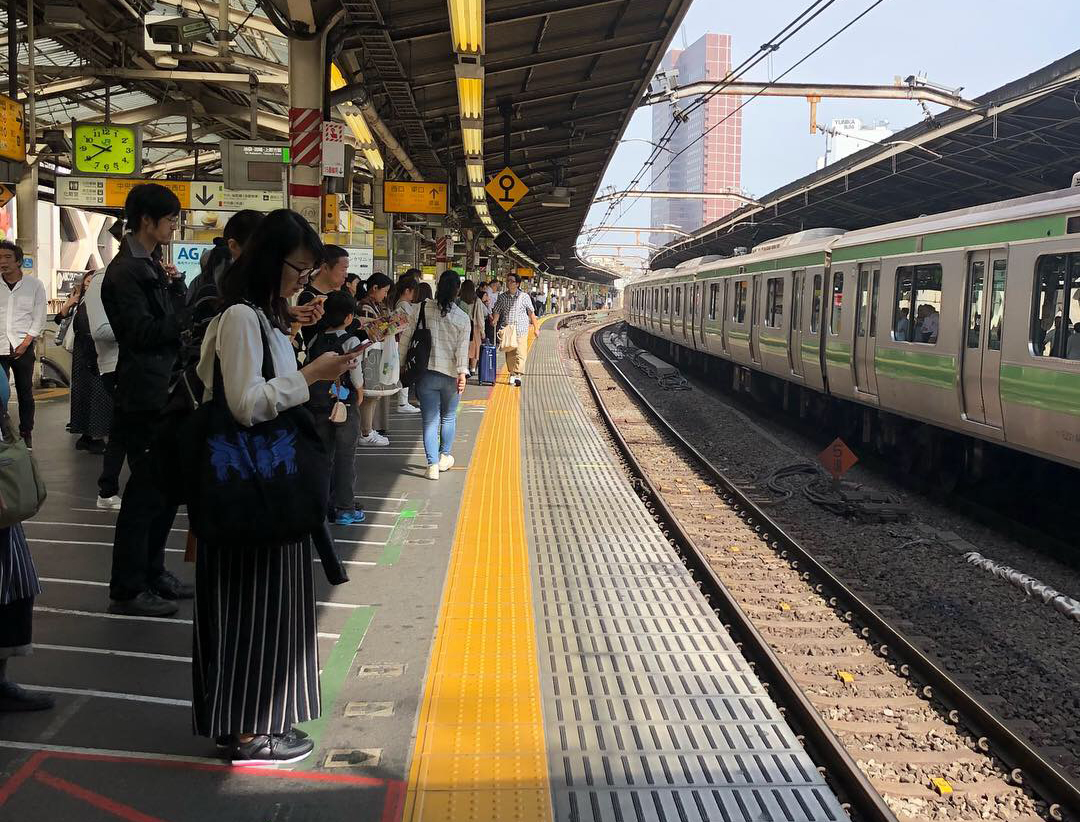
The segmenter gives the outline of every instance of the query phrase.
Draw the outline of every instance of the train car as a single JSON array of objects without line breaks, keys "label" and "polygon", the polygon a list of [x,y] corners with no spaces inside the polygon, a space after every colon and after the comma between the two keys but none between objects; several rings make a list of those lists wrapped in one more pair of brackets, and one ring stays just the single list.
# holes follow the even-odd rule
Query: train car
[{"label": "train car", "polygon": [[[846,416],[864,440],[909,456],[916,448],[971,463],[979,462],[978,443],[994,443],[1080,468],[1080,189],[1069,189],[849,232],[820,228],[769,241],[738,257],[693,260],[634,282],[628,289],[634,309],[629,315],[631,326],[668,343],[668,353],[677,360],[705,358],[705,365],[728,369],[733,382],[761,396],[775,396],[804,415]],[[946,451],[947,431],[962,435],[969,445],[959,454]]]}]

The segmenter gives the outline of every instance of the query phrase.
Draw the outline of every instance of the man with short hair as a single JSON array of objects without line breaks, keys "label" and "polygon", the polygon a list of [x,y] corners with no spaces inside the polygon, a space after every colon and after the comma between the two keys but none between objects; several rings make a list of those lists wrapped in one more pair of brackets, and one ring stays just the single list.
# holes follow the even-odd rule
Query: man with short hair
[{"label": "man with short hair", "polygon": [[507,326],[513,326],[517,334],[517,345],[505,351],[507,367],[510,374],[509,384],[521,387],[522,382],[521,377],[527,356],[528,334],[530,326],[538,333],[539,327],[532,300],[527,293],[519,289],[520,279],[517,274],[512,273],[507,276],[507,291],[500,295],[492,312],[492,322],[497,334],[503,320]]},{"label": "man with short hair", "polygon": [[46,317],[46,297],[44,285],[36,276],[26,277],[22,270],[23,253],[20,247],[9,241],[1,241],[0,246],[0,276],[5,287],[0,287],[0,364],[7,379],[13,371],[18,403],[20,435],[28,447],[32,447],[35,407],[33,395],[33,375],[35,363],[35,340],[42,332]]},{"label": "man with short hair", "polygon": [[[303,288],[297,300],[298,305],[302,306],[312,302],[320,297],[324,300],[330,293],[339,291],[344,287],[349,265],[348,252],[340,246],[329,244],[324,246],[324,259],[317,272]],[[309,343],[316,334],[326,329],[326,323],[321,319],[313,324],[301,326],[300,334],[305,344]]]}]

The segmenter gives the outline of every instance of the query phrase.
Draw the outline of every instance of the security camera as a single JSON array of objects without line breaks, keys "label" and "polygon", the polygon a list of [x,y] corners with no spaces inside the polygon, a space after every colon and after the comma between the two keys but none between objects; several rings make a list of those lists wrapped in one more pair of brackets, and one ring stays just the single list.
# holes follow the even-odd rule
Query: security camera
[{"label": "security camera", "polygon": [[168,45],[181,46],[204,41],[213,30],[209,21],[200,17],[179,17],[152,23],[147,25],[148,34],[153,42],[160,45]]}]

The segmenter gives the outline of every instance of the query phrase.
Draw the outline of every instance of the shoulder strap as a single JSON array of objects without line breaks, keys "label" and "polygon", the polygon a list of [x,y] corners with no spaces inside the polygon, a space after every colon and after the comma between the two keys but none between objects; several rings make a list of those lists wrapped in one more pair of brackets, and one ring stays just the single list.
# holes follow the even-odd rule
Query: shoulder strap
[{"label": "shoulder strap", "polygon": [[425,311],[428,300],[424,300],[421,304],[421,308],[419,310],[419,318],[416,330],[426,329],[426,315]]}]

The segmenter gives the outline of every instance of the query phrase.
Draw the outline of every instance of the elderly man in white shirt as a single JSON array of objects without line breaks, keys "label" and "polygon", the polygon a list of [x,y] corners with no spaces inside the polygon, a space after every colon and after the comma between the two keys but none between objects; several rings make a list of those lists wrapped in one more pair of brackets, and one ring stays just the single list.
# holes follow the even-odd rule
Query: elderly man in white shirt
[{"label": "elderly man in white shirt", "polygon": [[0,366],[9,379],[13,371],[18,401],[20,435],[29,447],[33,446],[31,436],[34,425],[33,373],[35,362],[35,340],[42,332],[46,319],[46,297],[43,283],[35,277],[24,275],[22,267],[23,254],[20,247],[8,241],[1,241],[0,246],[0,277],[4,281],[0,291],[0,329],[3,333],[0,343]]}]

